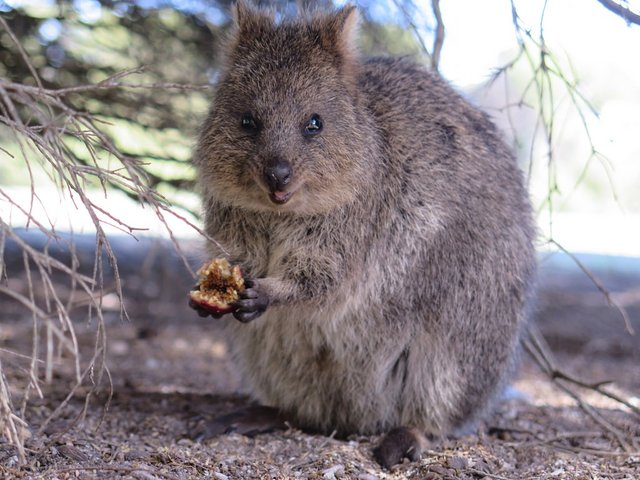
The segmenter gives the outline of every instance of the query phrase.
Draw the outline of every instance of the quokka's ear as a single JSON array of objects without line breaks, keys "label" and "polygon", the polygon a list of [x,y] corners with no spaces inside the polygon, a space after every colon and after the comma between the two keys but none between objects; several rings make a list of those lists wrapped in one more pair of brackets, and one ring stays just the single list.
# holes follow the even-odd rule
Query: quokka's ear
[{"label": "quokka's ear", "polygon": [[274,18],[271,12],[259,9],[254,6],[245,0],[238,0],[233,7],[232,11],[234,21],[236,28],[236,40],[240,40],[245,36],[251,37],[264,30],[274,27]]},{"label": "quokka's ear", "polygon": [[330,19],[331,28],[333,32],[336,43],[343,53],[353,55],[357,54],[357,38],[359,30],[359,13],[357,9],[354,5],[347,5],[335,13]]},{"label": "quokka's ear", "polygon": [[319,38],[323,48],[327,51],[332,52],[335,56],[337,62],[343,73],[348,77],[354,77],[358,62],[358,56],[357,39],[359,28],[359,14],[357,8],[352,5],[348,5],[333,13],[322,15],[316,18],[314,22],[316,28],[319,33]]}]

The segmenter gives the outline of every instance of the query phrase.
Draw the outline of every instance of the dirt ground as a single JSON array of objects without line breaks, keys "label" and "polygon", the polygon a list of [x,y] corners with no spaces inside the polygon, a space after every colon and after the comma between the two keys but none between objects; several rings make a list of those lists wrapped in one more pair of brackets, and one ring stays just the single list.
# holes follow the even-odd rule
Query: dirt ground
[{"label": "dirt ground", "polygon": [[[90,479],[97,478],[170,479],[180,478],[247,479],[259,478],[380,479],[601,479],[640,479],[640,416],[611,399],[586,389],[575,389],[603,420],[595,421],[545,376],[527,354],[523,355],[521,368],[494,414],[487,419],[475,434],[434,443],[419,462],[399,464],[390,471],[381,470],[370,455],[377,437],[353,437],[343,440],[307,434],[295,429],[248,438],[234,433],[202,442],[192,441],[190,433],[198,422],[225,413],[250,402],[230,360],[218,323],[234,319],[201,319],[186,307],[185,294],[192,282],[168,252],[145,244],[133,250],[124,245],[121,254],[130,321],[119,320],[117,303],[111,294],[107,300],[108,366],[113,385],[111,397],[105,378],[85,403],[91,380],[73,394],[50,423],[42,424],[66,397],[74,380],[73,360],[66,354],[55,359],[52,383],[43,386],[43,399],[33,392],[24,412],[32,433],[27,442],[27,465],[19,466],[17,451],[0,436],[0,478]],[[640,338],[626,333],[620,316],[581,272],[564,257],[543,258],[536,320],[562,369],[590,382],[613,381],[604,388],[640,407]],[[16,304],[0,297],[0,357],[15,405],[19,406],[28,376],[29,360],[11,353],[31,354],[32,318]],[[640,333],[640,270],[636,260],[584,257],[585,261],[612,291],[615,299],[626,307],[635,329]],[[88,324],[85,317],[76,319],[76,335],[85,359],[91,358],[96,340],[95,322]],[[140,265],[140,248],[151,255]],[[19,289],[19,272],[8,272]]]}]

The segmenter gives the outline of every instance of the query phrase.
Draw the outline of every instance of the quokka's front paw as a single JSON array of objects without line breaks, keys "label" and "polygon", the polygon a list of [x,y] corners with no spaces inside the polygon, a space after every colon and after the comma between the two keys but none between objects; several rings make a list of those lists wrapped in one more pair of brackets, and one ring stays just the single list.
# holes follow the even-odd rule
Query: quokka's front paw
[{"label": "quokka's front paw", "polygon": [[234,317],[238,320],[245,323],[249,322],[257,318],[265,312],[269,305],[270,300],[266,292],[261,288],[257,280],[245,279],[245,289],[239,293],[239,299],[232,305],[236,308],[233,313]]}]

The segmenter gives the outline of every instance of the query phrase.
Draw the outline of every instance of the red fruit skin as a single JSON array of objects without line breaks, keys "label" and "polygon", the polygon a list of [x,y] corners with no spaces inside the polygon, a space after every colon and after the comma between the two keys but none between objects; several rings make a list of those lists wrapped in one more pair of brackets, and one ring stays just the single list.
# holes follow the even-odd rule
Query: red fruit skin
[{"label": "red fruit skin", "polygon": [[211,303],[199,298],[194,297],[193,293],[198,291],[192,291],[189,295],[190,303],[197,306],[202,309],[215,314],[225,314],[234,312],[237,308],[232,304],[220,303]]}]

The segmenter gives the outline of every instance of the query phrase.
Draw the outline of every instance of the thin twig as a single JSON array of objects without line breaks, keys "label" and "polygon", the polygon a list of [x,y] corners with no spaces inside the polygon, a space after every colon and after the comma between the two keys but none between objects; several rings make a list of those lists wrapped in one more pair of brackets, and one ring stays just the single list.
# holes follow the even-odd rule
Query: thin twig
[{"label": "thin twig", "polygon": [[629,24],[640,25],[640,14],[631,11],[629,7],[617,2],[613,0],[596,0],[607,9],[625,20]]},{"label": "thin twig", "polygon": [[[582,400],[580,396],[563,383],[563,381],[585,388],[590,389],[615,400],[609,393],[602,390],[602,386],[607,382],[590,383],[577,380],[572,376],[561,371],[556,365],[557,363],[547,344],[539,330],[530,324],[527,329],[527,335],[523,342],[525,349],[531,356],[535,362],[549,377],[553,381],[555,385],[574,399],[579,407],[595,422],[605,431],[610,433],[617,441],[624,450],[628,452],[632,450],[631,445],[626,441],[624,433],[607,420],[591,406]],[[630,402],[624,401],[625,406],[629,407],[636,413],[640,413],[636,407],[632,406]]]},{"label": "thin twig", "polygon": [[620,314],[623,320],[626,331],[631,335],[636,335],[632,325],[628,314],[625,308],[621,305],[613,298],[608,290],[596,276],[577,258],[577,256],[566,250],[563,246],[553,239],[548,241],[564,253],[568,255],[580,269],[590,280],[596,287],[607,301],[608,305],[616,309]]},{"label": "thin twig", "polygon": [[431,58],[431,66],[436,72],[438,69],[441,52],[444,43],[445,29],[440,7],[440,0],[432,0],[432,9],[436,22],[436,28]]},{"label": "thin twig", "polygon": [[14,414],[8,387],[6,380],[2,372],[2,363],[0,360],[0,430],[13,445],[17,448],[20,462],[25,462],[26,456],[24,446],[24,431],[27,425],[23,420]]},{"label": "thin twig", "polygon": [[17,47],[21,57],[27,66],[32,76],[36,82],[40,90],[43,90],[43,85],[39,76],[34,66],[29,57],[22,44],[8,24],[4,18],[0,15],[0,24],[8,34],[11,39]]},{"label": "thin twig", "polygon": [[608,421],[590,405],[582,399],[579,395],[569,388],[560,382],[556,381],[554,383],[563,391],[573,398],[581,409],[595,422],[605,430],[613,435],[623,449],[627,452],[633,451],[631,445],[626,441],[624,432],[623,432]]}]

